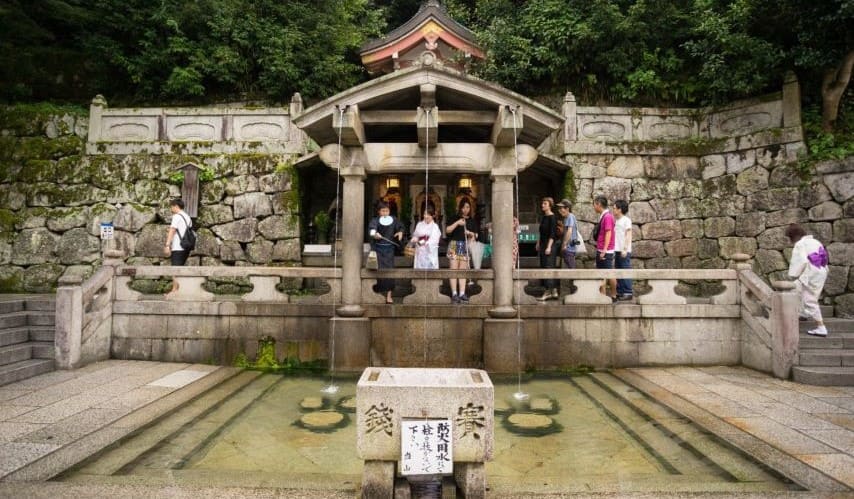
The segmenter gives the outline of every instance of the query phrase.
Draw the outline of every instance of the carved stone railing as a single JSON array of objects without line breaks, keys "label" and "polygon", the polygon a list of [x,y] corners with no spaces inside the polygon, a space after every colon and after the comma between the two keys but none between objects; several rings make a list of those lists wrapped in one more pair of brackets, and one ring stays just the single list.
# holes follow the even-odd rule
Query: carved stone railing
[{"label": "carved stone railing", "polygon": [[[164,297],[167,301],[182,301],[207,302],[225,299],[238,300],[245,302],[289,303],[304,304],[332,304],[341,297],[341,270],[330,268],[300,267],[184,267],[162,266],[123,266],[116,270],[116,301],[137,301],[144,300],[149,296],[134,290],[129,286],[132,279],[170,277],[178,283],[178,289]],[[212,277],[227,278],[248,278],[253,289],[248,293],[241,295],[219,296],[204,289],[205,280]],[[290,294],[279,290],[277,286],[284,279],[316,279],[325,281],[329,289],[317,294],[298,292]]]},{"label": "carved stone railing", "polygon": [[475,284],[474,288],[480,290],[469,296],[471,305],[493,305],[493,270],[461,270],[439,269],[430,270],[402,269],[375,270],[362,270],[362,301],[367,304],[384,303],[386,298],[381,294],[374,292],[373,287],[377,278],[385,278],[408,281],[414,290],[412,294],[403,297],[403,304],[410,305],[446,305],[450,303],[450,294],[442,294],[443,287],[447,286],[447,281],[452,278],[459,279],[466,279]]},{"label": "carved stone railing", "polygon": [[304,134],[291,123],[292,116],[302,110],[301,98],[296,94],[289,107],[218,106],[175,108],[108,108],[106,101],[102,96],[95,97],[90,106],[90,122],[86,153],[91,155],[98,154],[179,153],[184,154],[251,153],[286,154],[302,152],[307,142]]},{"label": "carved stone railing", "polygon": [[[514,273],[521,283],[531,280],[543,279],[572,280],[576,289],[574,293],[563,296],[562,303],[580,305],[611,304],[611,299],[600,293],[599,289],[604,279],[613,278],[625,278],[645,281],[652,291],[637,296],[637,304],[642,305],[683,305],[702,304],[734,306],[738,304],[738,277],[736,271],[727,269],[634,269],[622,270],[576,269],[546,270],[523,269]],[[690,299],[677,293],[677,285],[681,281],[719,280],[723,288],[720,293],[705,299]],[[514,291],[516,303],[527,304],[537,303],[536,298],[523,292],[520,296],[517,290],[522,287],[517,285]]]},{"label": "carved stone railing", "polygon": [[56,313],[55,356],[57,367],[61,369],[71,369],[79,367],[95,360],[101,360],[109,357],[113,292],[115,267],[111,265],[104,265],[94,275],[84,282],[80,276],[69,276],[61,279],[57,290]]},{"label": "carved stone railing", "polygon": [[793,291],[794,283],[786,282],[776,283],[777,292],[766,284],[751,268],[748,263],[737,264],[740,288],[741,317],[745,326],[743,336],[742,363],[748,367],[771,372],[777,377],[787,379],[790,375],[792,366],[797,362],[799,343],[798,310],[800,297]]}]

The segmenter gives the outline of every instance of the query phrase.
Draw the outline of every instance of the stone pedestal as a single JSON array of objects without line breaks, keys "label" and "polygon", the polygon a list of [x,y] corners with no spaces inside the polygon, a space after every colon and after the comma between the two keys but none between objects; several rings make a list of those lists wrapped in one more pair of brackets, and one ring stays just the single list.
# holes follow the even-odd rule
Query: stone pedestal
[{"label": "stone pedestal", "polygon": [[486,487],[485,468],[484,463],[460,463],[455,467],[454,474],[457,487],[461,490],[465,499],[482,499],[486,497]]},{"label": "stone pedestal", "polygon": [[524,344],[524,321],[516,319],[499,319],[491,318],[484,320],[483,333],[483,351],[484,367],[488,372],[503,373],[512,373],[524,368],[525,359]]},{"label": "stone pedestal", "polygon": [[[471,369],[414,369],[372,367],[365,369],[357,385],[357,455],[365,461],[361,497],[391,497],[395,488],[394,471],[395,463],[401,461],[401,445],[403,422],[407,420],[435,419],[446,420],[450,426],[451,445],[454,474],[458,486],[465,494],[465,498],[483,498],[485,491],[484,463],[492,458],[494,442],[494,388],[486,371]],[[424,475],[414,475],[413,480]]]},{"label": "stone pedestal", "polygon": [[330,329],[329,345],[330,359],[330,369],[337,371],[359,371],[371,365],[370,358],[371,335],[369,319],[358,317],[337,317],[330,319]]}]

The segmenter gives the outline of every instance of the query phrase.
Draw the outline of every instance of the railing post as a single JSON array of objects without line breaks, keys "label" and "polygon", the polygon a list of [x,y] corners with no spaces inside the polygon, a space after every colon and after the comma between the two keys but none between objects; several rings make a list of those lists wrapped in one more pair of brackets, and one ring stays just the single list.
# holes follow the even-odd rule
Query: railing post
[{"label": "railing post", "polygon": [[60,278],[57,294],[55,315],[56,319],[55,340],[55,360],[57,369],[72,369],[78,367],[81,355],[81,349],[83,318],[84,311],[83,306],[82,278],[78,276],[68,276]]},{"label": "railing post", "polygon": [[773,294],[771,300],[770,320],[772,339],[772,369],[774,376],[783,379],[788,379],[791,373],[791,369],[797,359],[799,343],[799,332],[798,315],[800,296],[794,291],[794,283],[786,281],[775,281],[771,283],[777,291]]}]

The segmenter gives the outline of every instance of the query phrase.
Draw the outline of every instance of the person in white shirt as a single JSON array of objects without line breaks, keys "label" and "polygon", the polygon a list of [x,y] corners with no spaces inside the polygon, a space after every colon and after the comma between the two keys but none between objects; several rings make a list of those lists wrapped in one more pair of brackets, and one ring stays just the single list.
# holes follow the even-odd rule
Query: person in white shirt
[{"label": "person in white shirt", "polygon": [[828,332],[824,324],[818,300],[827,277],[829,258],[825,247],[811,235],[807,235],[802,227],[797,224],[791,224],[786,231],[786,235],[794,246],[792,252],[788,274],[790,278],[796,279],[795,283],[796,289],[801,294],[801,303],[799,314],[802,320],[815,319],[817,327],[806,332],[815,336],[827,336]]},{"label": "person in white shirt", "polygon": [[[186,264],[190,251],[183,249],[181,245],[181,238],[192,225],[192,219],[183,211],[184,205],[182,199],[174,199],[170,201],[170,209],[172,216],[170,226],[168,230],[164,253],[170,257],[171,266],[182,266]],[[168,294],[175,292],[178,288],[178,282],[173,279],[172,289]]]},{"label": "person in white shirt", "polygon": [[418,223],[414,231],[410,242],[415,245],[416,251],[414,261],[414,268],[419,269],[438,269],[439,265],[438,254],[438,247],[441,236],[441,230],[434,221],[434,213],[432,208],[427,207],[423,214],[423,220]]},{"label": "person in white shirt", "polygon": [[[616,220],[615,227],[615,269],[631,269],[632,227],[631,219],[627,215],[629,209],[628,204],[625,200],[617,200],[614,204],[614,215]],[[617,279],[617,298],[620,300],[630,300],[633,298],[632,279]]]}]

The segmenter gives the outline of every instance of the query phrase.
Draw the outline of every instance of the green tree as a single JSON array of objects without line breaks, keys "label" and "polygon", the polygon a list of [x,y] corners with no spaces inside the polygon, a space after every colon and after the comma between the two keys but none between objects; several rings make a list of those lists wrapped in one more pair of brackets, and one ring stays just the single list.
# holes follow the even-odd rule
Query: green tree
[{"label": "green tree", "polygon": [[854,0],[755,0],[758,7],[754,29],[771,42],[780,47],[784,54],[786,66],[797,69],[802,81],[807,83],[809,92],[820,96],[822,103],[822,128],[826,131],[832,130],[837,120],[841,101],[849,84],[854,66]]}]

